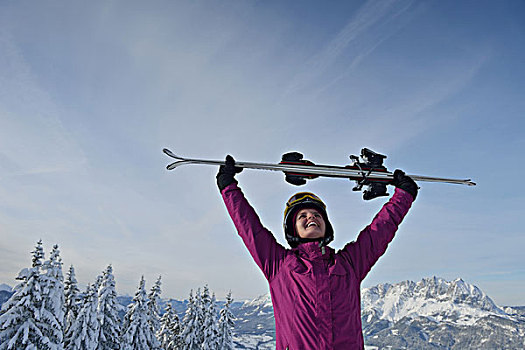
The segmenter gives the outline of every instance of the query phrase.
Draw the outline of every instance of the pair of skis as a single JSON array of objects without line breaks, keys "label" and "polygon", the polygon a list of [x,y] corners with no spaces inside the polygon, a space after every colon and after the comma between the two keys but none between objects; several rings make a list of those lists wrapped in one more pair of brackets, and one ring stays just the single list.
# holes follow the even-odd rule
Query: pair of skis
[{"label": "pair of skis", "polygon": [[[306,179],[310,179],[318,177],[345,178],[358,182],[354,190],[360,190],[364,186],[373,187],[380,186],[379,193],[377,190],[371,194],[369,189],[367,199],[371,199],[379,196],[386,195],[386,185],[392,182],[393,178],[393,173],[388,171],[382,164],[383,160],[386,156],[374,152],[364,147],[361,152],[361,157],[349,156],[353,163],[347,166],[317,165],[307,160],[303,160],[301,154],[295,152],[284,154],[282,160],[279,164],[235,161],[235,167],[263,170],[278,171],[284,172],[287,177],[287,181],[297,185],[304,184]],[[163,151],[168,156],[177,160],[166,167],[169,171],[183,165],[194,164],[201,164],[218,166],[224,165],[224,161],[186,158],[177,155],[165,148]],[[469,179],[459,179],[414,175],[408,175],[415,181],[434,182],[456,184],[471,186],[477,185]]]}]

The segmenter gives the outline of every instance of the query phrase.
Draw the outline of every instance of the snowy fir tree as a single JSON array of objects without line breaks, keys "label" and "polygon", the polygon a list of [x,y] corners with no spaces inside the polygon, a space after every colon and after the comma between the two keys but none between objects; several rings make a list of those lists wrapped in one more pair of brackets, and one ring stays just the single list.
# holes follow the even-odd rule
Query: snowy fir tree
[{"label": "snowy fir tree", "polygon": [[182,331],[182,326],[180,320],[178,316],[174,311],[171,324],[170,329],[171,327],[171,333],[173,336],[167,345],[167,348],[164,350],[178,350],[183,349],[184,345],[184,342],[181,335]]},{"label": "snowy fir tree", "polygon": [[170,303],[168,303],[165,312],[162,317],[160,321],[160,328],[157,334],[157,338],[160,342],[161,348],[164,350],[178,350],[182,348],[181,333],[180,321],[177,315],[174,311]]},{"label": "snowy fir tree", "polygon": [[160,305],[161,285],[161,277],[159,276],[157,280],[151,289],[149,295],[148,293],[147,305],[149,317],[149,323],[155,334],[159,331],[160,327],[160,310],[159,303]]},{"label": "snowy fir tree", "polygon": [[71,326],[65,336],[65,350],[97,350],[99,333],[99,324],[97,291],[101,282],[99,278],[95,284],[88,286],[83,302],[83,305],[76,319]]},{"label": "snowy fir tree", "polygon": [[195,296],[195,304],[194,304],[196,316],[196,336],[198,347],[199,348],[200,348],[204,340],[204,335],[203,328],[205,315],[204,314],[203,302],[201,289],[199,287]]},{"label": "snowy fir tree", "polygon": [[224,306],[220,312],[220,317],[218,323],[218,333],[219,331],[218,340],[218,349],[233,350],[233,334],[234,324],[235,318],[230,309],[233,302],[231,290],[226,297],[226,302]]},{"label": "snowy fir tree", "polygon": [[97,294],[98,304],[97,310],[99,325],[98,345],[96,349],[99,350],[115,350],[120,349],[119,341],[120,343],[120,321],[118,315],[118,309],[117,294],[115,286],[115,280],[113,274],[113,270],[111,265],[109,265],[104,272],[102,278]]},{"label": "snowy fir tree", "polygon": [[58,245],[54,245],[50,255],[49,259],[44,262],[42,266],[43,274],[41,275],[43,296],[43,307],[42,314],[44,318],[44,323],[43,334],[49,338],[49,347],[55,349],[62,349],[64,334],[63,330],[64,312],[64,289],[62,269],[62,263],[59,250]]},{"label": "snowy fir tree", "polygon": [[[200,332],[201,328],[198,321],[198,314],[197,310],[196,299],[193,295],[193,291],[190,292],[187,308],[185,314],[183,318],[183,328],[181,336],[183,343],[183,350],[195,350],[200,349],[199,337],[198,333]],[[200,290],[199,290],[196,295],[200,294]]]},{"label": "snowy fir tree", "polygon": [[14,293],[8,301],[3,304],[0,316],[0,349],[13,349],[40,350],[53,349],[53,344],[45,334],[46,332],[44,323],[47,312],[43,306],[44,304],[41,281],[41,269],[44,256],[42,245],[42,241],[40,239],[32,253],[32,264],[31,268],[25,268],[21,270],[17,278],[20,282],[14,289]]},{"label": "snowy fir tree", "polygon": [[173,314],[172,306],[169,302],[166,306],[165,312],[160,320],[160,327],[156,335],[156,336],[160,343],[162,349],[166,350],[169,343],[173,337],[171,330],[171,325]]},{"label": "snowy fir tree", "polygon": [[216,302],[215,296],[210,296],[209,286],[205,285],[201,297],[201,310],[203,316],[202,327],[202,339],[201,350],[210,350],[217,349],[218,343],[217,313]]},{"label": "snowy fir tree", "polygon": [[121,331],[121,350],[142,350],[146,349],[151,350],[161,349],[155,335],[148,321],[149,317],[145,287],[145,282],[143,277],[142,277],[137,291],[132,302],[128,307],[128,309],[124,319]]},{"label": "snowy fir tree", "polygon": [[78,283],[76,279],[75,272],[73,265],[71,265],[66,276],[64,283],[64,325],[64,333],[68,334],[67,333],[70,327],[74,321],[77,317],[81,307],[81,303],[82,299],[80,296],[80,291],[78,288]]},{"label": "snowy fir tree", "polygon": [[35,250],[31,252],[32,254],[32,266],[33,268],[38,267],[39,269],[38,271],[40,272],[40,268],[42,267],[42,261],[44,258],[44,251],[42,245],[42,240],[39,240],[35,246]]}]

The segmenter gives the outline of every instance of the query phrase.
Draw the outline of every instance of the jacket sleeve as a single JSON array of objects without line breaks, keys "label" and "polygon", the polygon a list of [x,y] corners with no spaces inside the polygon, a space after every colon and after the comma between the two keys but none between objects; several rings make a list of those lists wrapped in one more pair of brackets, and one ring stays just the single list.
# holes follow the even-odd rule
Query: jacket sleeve
[{"label": "jacket sleeve", "polygon": [[256,263],[262,271],[268,281],[277,275],[280,266],[284,260],[287,250],[277,242],[271,232],[262,225],[258,216],[253,208],[248,202],[241,190],[236,183],[232,183],[225,188],[221,193],[227,209],[239,234],[248,250]]},{"label": "jacket sleeve", "polygon": [[410,208],[414,198],[408,193],[400,189],[396,189],[394,194],[390,200],[386,203],[375,217],[370,225],[360,232],[356,241],[349,243],[341,250],[340,254],[352,265],[357,277],[362,281],[366,276],[372,267],[383,254],[394,237],[395,232]]}]

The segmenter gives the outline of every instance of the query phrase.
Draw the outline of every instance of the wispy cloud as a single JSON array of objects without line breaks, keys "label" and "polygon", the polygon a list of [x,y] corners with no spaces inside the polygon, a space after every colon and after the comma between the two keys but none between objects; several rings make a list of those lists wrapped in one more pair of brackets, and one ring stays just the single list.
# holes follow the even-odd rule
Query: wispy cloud
[{"label": "wispy cloud", "polygon": [[[376,34],[371,39],[364,40],[364,36],[371,31],[376,31],[379,27],[384,29],[385,24],[389,23],[407,11],[412,4],[412,0],[391,0],[387,1],[375,0],[369,0],[352,17],[342,30],[315,55],[301,67],[300,72],[291,80],[286,93],[291,93],[308,87],[328,71],[345,52],[351,46],[354,48],[350,56],[345,63],[346,71],[355,67],[379,45],[384,40],[395,32],[391,30],[383,30]],[[329,84],[333,84],[333,80]]]},{"label": "wispy cloud", "polygon": [[82,150],[74,140],[64,125],[62,119],[65,113],[53,102],[53,98],[38,84],[38,77],[33,73],[31,65],[26,61],[23,54],[8,34],[0,32],[0,64],[3,68],[0,72],[0,120],[2,124],[0,131],[0,154],[4,162],[11,165],[9,170],[3,174],[22,175],[62,172],[68,172],[78,168],[87,162]]},{"label": "wispy cloud", "polygon": [[[375,128],[378,138],[381,139],[385,148],[391,148],[396,147],[418,134],[439,124],[450,123],[461,116],[457,114],[440,115],[436,116],[435,108],[448,99],[461,92],[476,76],[480,70],[491,56],[486,52],[480,52],[479,54],[468,57],[462,62],[458,60],[455,67],[429,75],[429,81],[422,85],[416,84],[408,88],[400,82],[399,89],[405,92],[404,96],[394,101],[386,102],[379,108],[372,106],[363,118],[381,126],[380,128]],[[388,137],[392,130],[397,130],[395,140]],[[401,123],[405,128],[397,128]]]}]

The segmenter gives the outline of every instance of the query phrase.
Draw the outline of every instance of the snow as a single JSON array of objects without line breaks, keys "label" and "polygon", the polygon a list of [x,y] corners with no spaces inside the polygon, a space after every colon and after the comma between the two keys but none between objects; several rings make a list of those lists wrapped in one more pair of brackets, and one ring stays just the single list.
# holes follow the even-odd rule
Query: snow
[{"label": "snow", "polygon": [[451,282],[435,277],[422,280],[417,283],[410,281],[401,282],[393,285],[385,284],[370,288],[362,289],[362,309],[364,314],[369,313],[368,320],[370,321],[373,315],[392,322],[396,322],[404,318],[426,317],[436,322],[440,322],[446,319],[454,319],[458,325],[472,325],[481,318],[492,315],[503,317],[508,317],[502,309],[495,305],[493,301],[476,287],[469,284],[460,279]]},{"label": "snow", "polygon": [[240,346],[235,346],[234,349],[249,349],[270,350],[274,350],[276,347],[276,343],[272,336],[264,335],[235,335],[234,338],[234,343]]},{"label": "snow", "polygon": [[243,307],[259,307],[263,308],[268,307],[272,307],[272,303],[270,294],[264,294],[250,301],[245,301],[243,305]]}]

